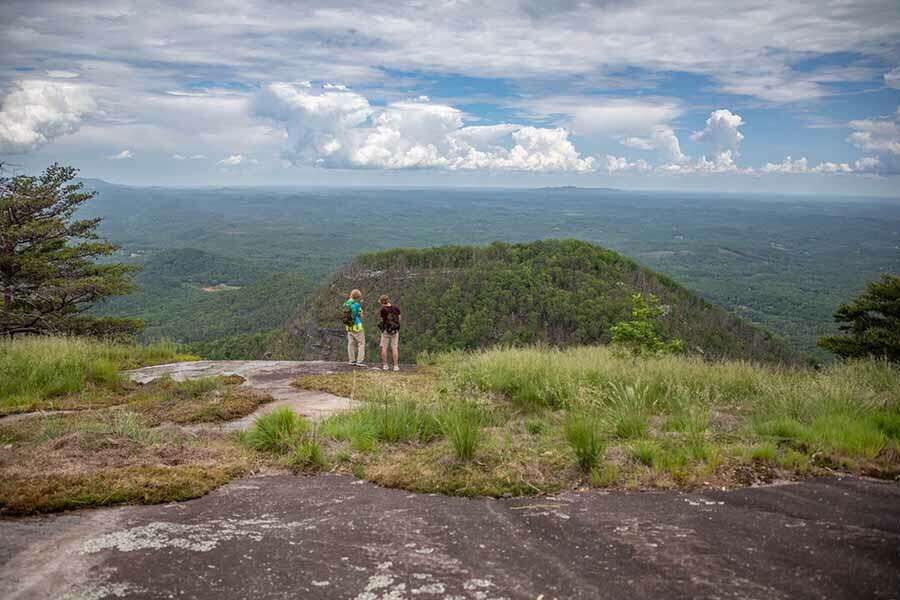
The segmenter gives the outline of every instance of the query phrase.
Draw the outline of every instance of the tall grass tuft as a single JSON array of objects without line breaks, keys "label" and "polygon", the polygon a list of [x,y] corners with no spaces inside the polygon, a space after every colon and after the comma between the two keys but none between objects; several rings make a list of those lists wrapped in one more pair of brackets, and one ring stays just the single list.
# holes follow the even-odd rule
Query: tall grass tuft
[{"label": "tall grass tuft", "polygon": [[288,464],[293,467],[297,468],[314,470],[326,466],[327,462],[320,443],[317,438],[307,436],[302,438],[299,442],[295,444],[288,458]]},{"label": "tall grass tuft", "polygon": [[601,417],[596,411],[581,409],[570,410],[564,424],[564,433],[567,441],[575,453],[578,465],[585,474],[590,473],[598,463],[605,449],[605,443],[603,433],[603,422]]},{"label": "tall grass tuft", "polygon": [[415,400],[404,393],[386,388],[378,388],[370,393],[371,400],[358,409],[331,417],[322,423],[321,431],[324,435],[338,439],[350,440],[352,448],[361,451],[370,450],[376,441],[392,443],[402,443],[417,439],[422,442],[427,442],[440,434],[440,426],[433,412],[427,404]]},{"label": "tall grass tuft", "polygon": [[649,418],[653,411],[655,403],[650,396],[648,387],[639,381],[632,384],[618,383],[610,383],[603,410],[605,418],[612,424],[617,437],[626,439],[646,437],[649,429]]},{"label": "tall grass tuft", "polygon": [[308,431],[309,425],[307,421],[288,407],[281,407],[256,419],[251,427],[243,436],[244,442],[252,448],[263,451],[278,453],[286,453],[292,450],[300,440],[301,435]]},{"label": "tall grass tuft", "polygon": [[443,433],[449,440],[454,449],[456,457],[462,461],[469,461],[473,459],[481,440],[482,434],[480,409],[475,402],[464,400],[451,403],[445,408],[439,418],[439,422]]}]

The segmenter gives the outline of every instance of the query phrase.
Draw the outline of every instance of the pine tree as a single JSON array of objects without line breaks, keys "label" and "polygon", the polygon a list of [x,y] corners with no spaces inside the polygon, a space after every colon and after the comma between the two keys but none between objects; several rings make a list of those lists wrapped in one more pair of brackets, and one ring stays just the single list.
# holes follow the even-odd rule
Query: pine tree
[{"label": "pine tree", "polygon": [[102,219],[75,219],[75,213],[80,206],[95,196],[96,192],[84,191],[82,183],[74,181],[78,171],[74,168],[53,164],[39,176],[0,177],[0,336],[41,333],[77,333],[84,334],[133,332],[143,325],[137,320],[91,318],[81,314],[97,301],[109,296],[128,293],[134,286],[130,278],[136,267],[114,263],[98,264],[95,259],[113,254],[119,248],[99,238],[95,230]]},{"label": "pine tree", "polygon": [[893,362],[900,362],[900,276],[888,274],[884,274],[879,281],[870,282],[865,292],[851,302],[840,305],[834,315],[835,321],[839,323],[839,328],[846,335],[821,337],[818,341],[818,345],[844,358],[871,357],[886,358]]}]

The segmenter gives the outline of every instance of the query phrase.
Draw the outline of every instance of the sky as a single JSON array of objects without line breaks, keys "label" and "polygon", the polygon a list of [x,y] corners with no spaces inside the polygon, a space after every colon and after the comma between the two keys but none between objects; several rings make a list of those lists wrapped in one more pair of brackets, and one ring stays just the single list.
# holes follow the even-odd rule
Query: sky
[{"label": "sky", "polygon": [[353,2],[219,1],[3,1],[0,7],[0,159],[8,173],[36,173],[52,162],[75,165],[83,176],[136,185],[189,186],[247,185],[474,186],[593,186],[644,189],[879,195],[900,196],[900,2],[894,0],[691,1],[574,0]]}]

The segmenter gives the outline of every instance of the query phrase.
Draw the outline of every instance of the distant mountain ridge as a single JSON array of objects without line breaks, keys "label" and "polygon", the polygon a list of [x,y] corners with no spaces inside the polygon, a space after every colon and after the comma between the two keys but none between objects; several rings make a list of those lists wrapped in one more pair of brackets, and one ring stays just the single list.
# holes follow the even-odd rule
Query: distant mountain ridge
[{"label": "distant mountain ridge", "polygon": [[387,292],[403,310],[402,347],[407,361],[420,352],[483,348],[495,345],[549,344],[555,347],[609,342],[611,325],[630,316],[630,296],[637,291],[656,294],[671,313],[661,321],[666,335],[684,340],[685,349],[711,357],[741,358],[758,361],[791,363],[799,361],[778,339],[707,302],[665,276],[657,274],[612,251],[578,240],[551,240],[520,244],[495,243],[488,246],[447,246],[420,250],[402,249],[361,255],[343,268],[311,298],[282,334],[273,339],[269,348],[274,357],[305,359],[341,359],[347,346],[340,320],[340,304],[353,287],[363,290],[370,353],[377,351],[377,297]]}]

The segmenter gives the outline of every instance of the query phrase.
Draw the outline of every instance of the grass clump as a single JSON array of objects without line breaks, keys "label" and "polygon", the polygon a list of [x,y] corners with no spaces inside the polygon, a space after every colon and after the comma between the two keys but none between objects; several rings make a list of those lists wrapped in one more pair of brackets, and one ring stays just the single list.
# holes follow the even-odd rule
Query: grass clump
[{"label": "grass clump", "polygon": [[320,443],[318,439],[311,437],[304,437],[294,446],[289,455],[288,464],[293,467],[304,469],[316,469],[324,467],[327,463]]},{"label": "grass clump", "polygon": [[605,442],[603,434],[603,424],[599,415],[595,411],[583,410],[571,410],[567,416],[564,427],[565,438],[575,454],[577,464],[583,473],[588,474],[595,468],[605,448]]},{"label": "grass clump", "polygon": [[309,431],[309,424],[305,419],[287,407],[281,407],[257,418],[251,427],[243,436],[243,441],[250,447],[256,450],[282,454],[287,453],[295,447],[301,435]]},{"label": "grass clump", "polygon": [[359,408],[349,412],[333,416],[323,422],[322,427],[323,434],[338,439],[350,441],[354,449],[362,451],[370,450],[376,441],[395,444],[409,442],[415,440],[425,443],[441,434],[441,426],[433,409],[427,399],[418,401],[407,392],[382,386],[370,392],[371,400]]},{"label": "grass clump", "polygon": [[610,383],[608,392],[603,409],[606,420],[612,424],[616,436],[622,439],[629,439],[646,437],[649,429],[649,420],[654,408],[654,403],[649,393],[649,388],[637,381],[635,384]]},{"label": "grass clump", "polygon": [[753,461],[765,463],[774,463],[778,455],[778,448],[773,442],[763,442],[750,449],[749,456]]},{"label": "grass clump", "polygon": [[450,442],[453,448],[457,459],[463,461],[469,461],[473,459],[482,437],[480,410],[475,402],[463,400],[451,404],[444,409],[439,419],[441,430]]}]

